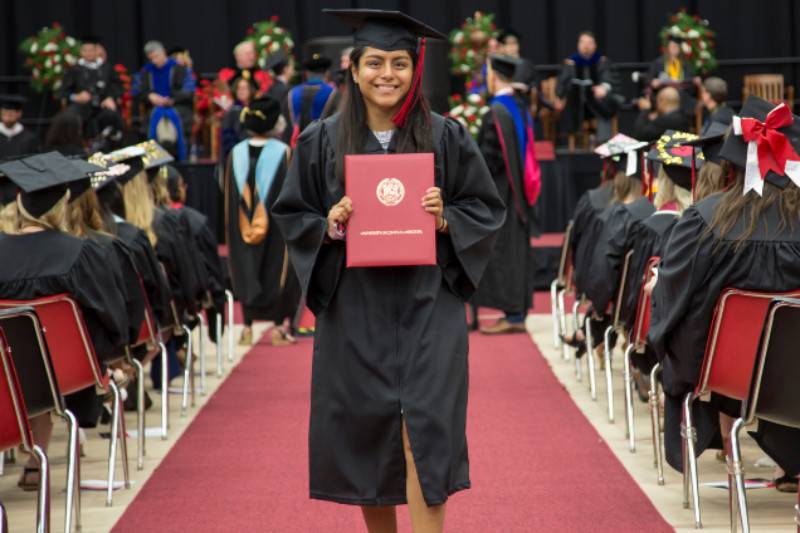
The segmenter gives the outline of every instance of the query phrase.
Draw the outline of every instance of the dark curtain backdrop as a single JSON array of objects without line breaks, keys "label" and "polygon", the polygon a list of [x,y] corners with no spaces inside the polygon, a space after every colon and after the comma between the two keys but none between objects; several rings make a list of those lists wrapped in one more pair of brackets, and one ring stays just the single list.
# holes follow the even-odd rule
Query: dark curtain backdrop
[{"label": "dark curtain backdrop", "polygon": [[374,7],[402,10],[444,31],[449,31],[477,9],[496,13],[499,27],[512,27],[523,34],[523,55],[540,64],[556,63],[573,51],[577,32],[584,29],[595,30],[602,51],[617,62],[648,61],[658,54],[658,30],[665,22],[665,15],[682,7],[708,18],[718,33],[718,57],[727,59],[740,58],[797,56],[800,34],[800,8],[794,0],[545,0],[244,0],[0,0],[0,75],[24,74],[17,48],[18,43],[43,25],[59,20],[70,35],[97,34],[105,40],[112,62],[121,62],[133,69],[142,64],[142,46],[148,39],[161,39],[165,45],[181,44],[191,49],[197,72],[215,71],[232,63],[231,49],[243,36],[250,23],[277,14],[299,44],[310,38],[347,33],[336,21],[320,12],[323,7]]}]

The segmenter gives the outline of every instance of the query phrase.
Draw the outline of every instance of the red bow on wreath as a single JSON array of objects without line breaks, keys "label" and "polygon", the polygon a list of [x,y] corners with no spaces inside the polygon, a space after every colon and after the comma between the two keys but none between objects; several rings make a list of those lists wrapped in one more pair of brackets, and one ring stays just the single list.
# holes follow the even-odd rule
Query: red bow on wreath
[{"label": "red bow on wreath", "polygon": [[745,194],[750,190],[755,190],[760,196],[763,192],[763,181],[769,171],[782,176],[787,176],[800,187],[800,157],[793,148],[788,138],[777,129],[792,125],[794,119],[790,110],[784,102],[769,112],[763,123],[756,118],[744,118],[735,116],[733,122],[734,133],[741,136],[748,144],[745,171]]}]

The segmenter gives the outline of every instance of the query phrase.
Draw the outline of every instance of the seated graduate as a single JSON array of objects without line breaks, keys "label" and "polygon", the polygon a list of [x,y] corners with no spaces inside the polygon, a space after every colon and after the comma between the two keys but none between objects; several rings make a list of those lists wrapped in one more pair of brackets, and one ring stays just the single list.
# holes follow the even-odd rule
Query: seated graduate
[{"label": "seated graduate", "polygon": [[176,60],[168,56],[162,43],[158,41],[148,41],[143,48],[148,61],[134,79],[132,94],[150,110],[145,122],[148,139],[156,140],[176,154],[176,159],[183,160],[187,157],[187,143],[192,130],[193,112],[193,102],[195,83],[190,70],[178,64]]},{"label": "seated graduate", "polygon": [[[495,234],[503,225],[506,211],[483,159],[466,127],[432,112],[422,90],[425,38],[447,39],[444,35],[401,12],[366,10],[332,10],[354,29],[354,48],[340,112],[324,120],[313,123],[300,135],[286,182],[272,211],[289,247],[291,259],[316,318],[309,443],[311,497],[360,506],[369,531],[396,531],[395,506],[408,502],[414,530],[442,532],[447,497],[470,486],[465,424],[468,389],[468,334],[465,303],[474,293],[489,260]],[[345,154],[396,154],[434,152],[436,184],[422,198],[407,198],[435,219],[437,266],[346,268],[347,222],[360,209],[345,193]]]},{"label": "seated graduate", "polygon": [[489,111],[485,114],[478,137],[478,144],[500,195],[507,208],[507,214],[503,228],[499,231],[492,256],[473,300],[475,306],[483,306],[501,310],[505,314],[494,324],[481,328],[483,334],[517,333],[526,331],[525,319],[532,304],[533,288],[530,283],[531,253],[530,239],[533,223],[530,209],[537,200],[541,185],[540,171],[534,154],[533,121],[526,101],[515,93],[512,83],[516,68],[522,63],[515,57],[491,55],[488,62],[487,83],[492,96]]},{"label": "seated graduate", "polygon": [[122,138],[123,123],[118,107],[120,99],[124,93],[124,88],[118,74],[112,65],[99,56],[100,39],[95,36],[86,36],[81,41],[78,63],[66,71],[58,94],[67,110],[81,117],[84,138],[91,139],[102,137],[103,141],[116,142]]},{"label": "seated graduate", "polygon": [[[119,278],[120,273],[109,267],[115,260],[113,251],[102,247],[93,241],[76,238],[66,233],[66,214],[69,195],[67,184],[85,175],[58,153],[52,152],[0,165],[0,171],[18,186],[16,232],[0,234],[0,256],[7,259],[0,262],[0,298],[25,300],[68,292],[80,307],[96,354],[103,364],[122,352],[128,339],[128,324],[123,297],[119,289],[123,283]],[[76,409],[82,426],[94,426],[101,411],[93,388],[66,397]],[[52,424],[49,413],[31,420],[35,442],[46,450],[52,431]],[[38,469],[31,458],[18,485],[25,490],[36,490],[39,476]]]},{"label": "seated graduate", "polygon": [[245,326],[239,341],[241,345],[250,345],[253,341],[252,325],[255,320],[272,321],[275,325],[271,332],[272,345],[283,345],[295,342],[292,332],[292,322],[297,314],[301,294],[300,286],[293,267],[289,263],[288,251],[282,234],[283,228],[273,224],[272,208],[283,186],[289,164],[290,148],[279,139],[286,125],[281,113],[280,102],[269,97],[256,100],[242,112],[242,127],[251,136],[234,147],[229,158],[225,175],[225,215],[232,287],[242,306]]},{"label": "seated graduate", "polygon": [[83,122],[80,116],[72,110],[64,110],[54,116],[45,138],[44,151],[57,151],[63,155],[68,156],[72,156],[85,157],[87,154],[83,136]]},{"label": "seated graduate", "polygon": [[39,142],[34,133],[26,129],[20,121],[23,114],[22,108],[27,100],[24,96],[10,95],[0,95],[0,161],[17,156],[31,155],[39,151]]},{"label": "seated graduate", "polygon": [[617,112],[618,105],[613,93],[615,82],[612,64],[607,58],[599,53],[596,38],[592,32],[584,31],[578,35],[577,51],[565,60],[558,80],[556,92],[558,99],[554,107],[563,111],[562,115],[566,125],[566,131],[573,133],[579,130],[583,120],[597,119],[597,137],[599,142],[604,142],[612,136],[611,119]]},{"label": "seated graduate", "polygon": [[692,64],[683,53],[684,38],[671,34],[667,37],[667,43],[663,55],[657,58],[651,63],[648,74],[650,88],[657,93],[666,87],[676,88],[679,92],[682,113],[687,117],[694,117],[697,89],[701,79],[695,75]]},{"label": "seated graduate", "polygon": [[717,122],[730,127],[735,112],[727,104],[728,91],[727,82],[721,78],[712,76],[706,79],[703,83],[701,94],[701,98],[706,112],[702,132],[705,133],[712,123]]},{"label": "seated graduate", "polygon": [[688,124],[688,120],[680,108],[680,96],[678,90],[673,87],[665,87],[658,92],[656,99],[656,107],[653,111],[650,98],[639,98],[639,107],[640,111],[635,124],[635,137],[644,141],[654,142],[667,130],[684,131]]},{"label": "seated graduate", "polygon": [[712,122],[695,141],[685,143],[686,145],[700,147],[705,161],[698,170],[693,191],[694,204],[715,193],[723,190],[727,184],[728,176],[731,171],[731,165],[725,160],[721,158],[720,153],[724,142],[724,138],[731,126],[718,122]]},{"label": "seated graduate", "polygon": [[[631,241],[632,252],[626,284],[623,318],[627,332],[633,328],[642,281],[648,261],[653,256],[661,257],[672,230],[681,214],[693,203],[692,196],[693,187],[692,150],[695,150],[696,164],[701,170],[706,163],[703,156],[698,149],[683,147],[688,142],[693,142],[699,137],[689,133],[669,131],[661,137],[647,155],[647,159],[659,165],[655,186],[655,194],[653,201],[655,212],[635,226]],[[644,352],[632,359],[634,382],[641,401],[647,401],[649,386],[649,373],[656,361],[655,355],[651,347],[645,345]]]},{"label": "seated graduate", "polygon": [[[665,439],[667,460],[676,469],[682,469],[680,428],[683,397],[696,387],[714,307],[722,290],[727,287],[766,291],[786,291],[800,288],[800,201],[800,186],[773,161],[799,160],[800,117],[792,115],[784,103],[777,107],[752,95],[746,100],[739,116],[734,121],[734,131],[725,141],[720,155],[735,167],[735,181],[724,193],[712,195],[686,210],[674,229],[664,252],[652,296],[652,312],[649,339],[663,368],[662,376],[665,396]],[[779,480],[779,488],[800,472],[800,432],[760,421],[755,439],[785,472],[786,477]],[[738,402],[712,396],[712,402],[695,402],[693,418],[697,436],[696,454],[710,447],[721,447],[718,412],[739,416]],[[784,151],[778,154],[771,151],[776,144],[763,142],[764,137],[750,138],[746,132],[759,121],[770,137],[785,140]],[[748,142],[756,143],[758,149],[748,149]],[[775,119],[764,124],[768,113]]]}]

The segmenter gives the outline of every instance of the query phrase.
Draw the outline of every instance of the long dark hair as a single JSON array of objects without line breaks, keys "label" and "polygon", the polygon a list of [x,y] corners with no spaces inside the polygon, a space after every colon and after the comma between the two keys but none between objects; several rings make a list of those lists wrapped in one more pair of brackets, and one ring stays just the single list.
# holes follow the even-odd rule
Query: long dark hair
[{"label": "long dark hair", "polygon": [[99,202],[101,215],[105,229],[108,233],[115,234],[116,224],[114,220],[114,214],[125,219],[125,207],[123,197],[119,185],[115,182],[97,191],[97,198]]},{"label": "long dark hair", "polygon": [[66,155],[83,155],[85,151],[83,147],[82,132],[82,121],[80,116],[75,112],[68,110],[64,110],[55,116],[46,136],[45,145],[47,149],[57,150]]},{"label": "long dark hair", "polygon": [[[348,71],[345,77],[346,90],[344,90],[339,110],[339,124],[337,130],[336,162],[337,166],[337,176],[342,180],[344,175],[344,155],[362,153],[369,131],[364,97]],[[407,116],[405,126],[396,130],[396,145],[398,153],[432,152],[434,148],[431,128],[430,107],[424,95],[420,94],[417,103]],[[355,47],[350,55],[351,64],[357,68],[365,47]],[[415,69],[417,62],[416,50],[408,50]]]}]

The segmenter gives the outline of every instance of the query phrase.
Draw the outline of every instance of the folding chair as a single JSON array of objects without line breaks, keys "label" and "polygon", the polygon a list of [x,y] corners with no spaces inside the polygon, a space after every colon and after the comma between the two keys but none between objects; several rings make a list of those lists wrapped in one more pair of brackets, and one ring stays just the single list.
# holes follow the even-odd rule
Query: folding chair
[{"label": "folding chair", "polygon": [[113,397],[111,431],[111,437],[109,445],[108,478],[106,505],[111,506],[113,501],[114,475],[118,440],[120,447],[125,488],[130,488],[127,453],[127,438],[119,390],[114,381],[102,372],[99,361],[96,355],[79,306],[67,293],[28,300],[0,300],[0,307],[18,307],[24,305],[33,307],[40,319],[48,346],[57,348],[51,350],[55,376],[62,394],[70,394],[94,386],[104,391],[110,391]]},{"label": "folding chair", "polygon": [[[6,450],[22,445],[25,450],[29,452],[39,466],[40,475],[37,500],[36,527],[36,533],[49,533],[50,493],[49,466],[46,454],[39,446],[35,444],[24,399],[6,338],[2,328],[0,328],[0,450]],[[0,504],[0,532],[7,532],[7,522],[5,509]]]},{"label": "folding chair", "polygon": [[574,222],[570,221],[565,230],[561,251],[557,278],[553,280],[550,286],[551,306],[551,312],[553,328],[553,339],[555,349],[562,347],[564,360],[568,359],[568,347],[561,342],[561,335],[566,333],[566,319],[564,305],[564,295],[571,287],[572,254],[569,245]]},{"label": "folding chair", "polygon": [[800,290],[778,293],[727,288],[722,291],[716,305],[710,328],[699,380],[694,391],[686,394],[683,403],[683,422],[681,427],[683,442],[683,503],[685,508],[689,508],[689,496],[691,483],[692,504],[696,529],[702,527],[699,497],[699,482],[695,446],[696,436],[691,417],[692,404],[700,397],[712,392],[736,400],[747,400],[762,328],[771,301],[775,298],[800,296]]},{"label": "folding chair", "polygon": [[645,348],[647,335],[649,331],[651,303],[650,295],[645,292],[644,287],[651,281],[653,268],[657,266],[660,260],[659,256],[652,256],[646,263],[645,270],[642,274],[642,281],[638,295],[632,330],[629,332],[628,345],[624,353],[624,381],[626,428],[626,435],[629,440],[629,451],[636,452],[635,439],[635,430],[633,406],[633,384],[631,376],[631,358],[635,351],[642,352]]},{"label": "folding chair", "polygon": [[65,532],[71,532],[74,516],[75,528],[80,530],[81,508],[79,484],[80,458],[78,444],[78,424],[74,415],[65,408],[63,397],[57,382],[53,365],[39,318],[35,310],[30,306],[0,310],[0,325],[3,329],[23,397],[28,419],[53,412],[66,422],[68,431],[67,448],[67,468],[65,514]]},{"label": "folding chair", "polygon": [[[731,531],[736,531],[738,521],[745,533],[750,532],[748,511],[744,481],[744,470],[740,452],[739,435],[741,429],[759,419],[786,426],[800,429],[800,377],[797,348],[797,332],[800,327],[800,300],[788,298],[778,298],[770,302],[757,353],[749,392],[742,407],[742,416],[736,420],[731,431],[729,465],[729,497],[731,524]],[[795,519],[800,533],[800,506],[795,506]]]}]

